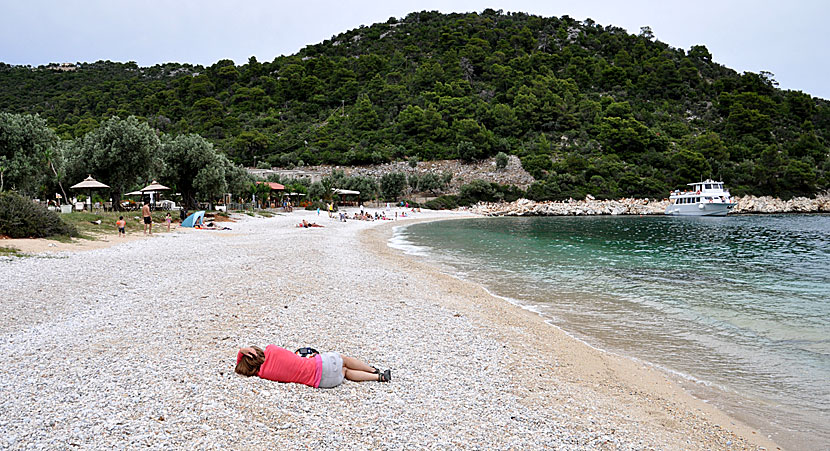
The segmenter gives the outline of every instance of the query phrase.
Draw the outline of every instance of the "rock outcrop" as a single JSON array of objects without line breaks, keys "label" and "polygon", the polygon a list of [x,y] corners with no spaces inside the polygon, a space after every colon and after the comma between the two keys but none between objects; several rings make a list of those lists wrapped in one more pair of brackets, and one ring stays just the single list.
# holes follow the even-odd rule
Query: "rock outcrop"
[{"label": "rock outcrop", "polygon": [[[596,200],[590,195],[582,200],[570,200],[560,202],[548,201],[537,202],[523,198],[511,203],[480,203],[472,207],[470,211],[487,216],[567,216],[590,215],[663,215],[668,204],[668,200],[623,198],[618,200]],[[815,213],[830,212],[830,194],[826,193],[813,198],[798,197],[786,201],[768,196],[760,197],[750,196],[738,197],[736,207],[732,210],[732,214],[743,213]]]}]

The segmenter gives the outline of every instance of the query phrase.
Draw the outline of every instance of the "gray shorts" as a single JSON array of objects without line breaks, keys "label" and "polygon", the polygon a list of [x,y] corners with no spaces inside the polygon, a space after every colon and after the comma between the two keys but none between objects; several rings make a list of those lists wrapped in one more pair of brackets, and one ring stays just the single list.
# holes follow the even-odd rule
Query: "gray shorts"
[{"label": "gray shorts", "polygon": [[322,370],[319,388],[332,388],[341,384],[344,378],[343,371],[343,360],[339,353],[335,352],[325,352],[320,354],[322,363]]}]

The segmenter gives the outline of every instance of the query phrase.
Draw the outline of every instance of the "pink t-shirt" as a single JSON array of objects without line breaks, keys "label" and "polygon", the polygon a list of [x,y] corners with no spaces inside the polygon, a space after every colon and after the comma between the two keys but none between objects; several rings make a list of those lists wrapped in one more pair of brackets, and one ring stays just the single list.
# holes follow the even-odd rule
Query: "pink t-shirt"
[{"label": "pink t-shirt", "polygon": [[[322,368],[322,361],[320,355],[316,355],[312,358],[307,358],[301,357],[286,349],[275,345],[267,345],[264,351],[265,355],[265,360],[261,366],[257,375],[262,378],[279,382],[290,382],[303,384],[317,388],[321,380]],[[237,361],[241,358],[241,352],[238,356]]]}]

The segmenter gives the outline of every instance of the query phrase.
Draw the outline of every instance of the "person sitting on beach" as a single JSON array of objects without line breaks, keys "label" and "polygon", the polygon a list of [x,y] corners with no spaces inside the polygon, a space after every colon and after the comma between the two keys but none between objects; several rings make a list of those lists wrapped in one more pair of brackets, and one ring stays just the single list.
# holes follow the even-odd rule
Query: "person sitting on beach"
[{"label": "person sitting on beach", "polygon": [[235,372],[241,375],[248,377],[256,375],[264,379],[286,383],[300,383],[316,388],[332,388],[341,384],[344,378],[356,382],[366,381],[391,382],[391,370],[382,371],[357,359],[345,356],[335,352],[314,353],[310,358],[303,357],[284,348],[272,344],[267,346],[264,351],[256,346],[242,348],[238,351]]}]

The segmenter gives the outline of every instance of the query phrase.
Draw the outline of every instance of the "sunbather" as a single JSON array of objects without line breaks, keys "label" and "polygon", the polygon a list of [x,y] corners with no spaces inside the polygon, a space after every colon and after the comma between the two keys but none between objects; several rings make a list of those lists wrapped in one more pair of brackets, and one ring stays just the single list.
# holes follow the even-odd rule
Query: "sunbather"
[{"label": "sunbather", "polygon": [[391,381],[391,370],[380,371],[376,368],[354,358],[343,356],[335,352],[314,353],[311,357],[302,357],[284,348],[272,344],[267,346],[264,351],[256,346],[242,348],[238,351],[235,372],[245,376],[252,376],[256,375],[264,379],[280,382],[290,382],[303,384],[317,388],[332,388],[341,384],[344,378],[353,381],[372,381],[387,382]]},{"label": "sunbather", "polygon": [[300,228],[319,227],[325,227],[323,226],[315,223],[311,223],[304,219],[303,219],[301,223],[299,223],[296,227]]}]

